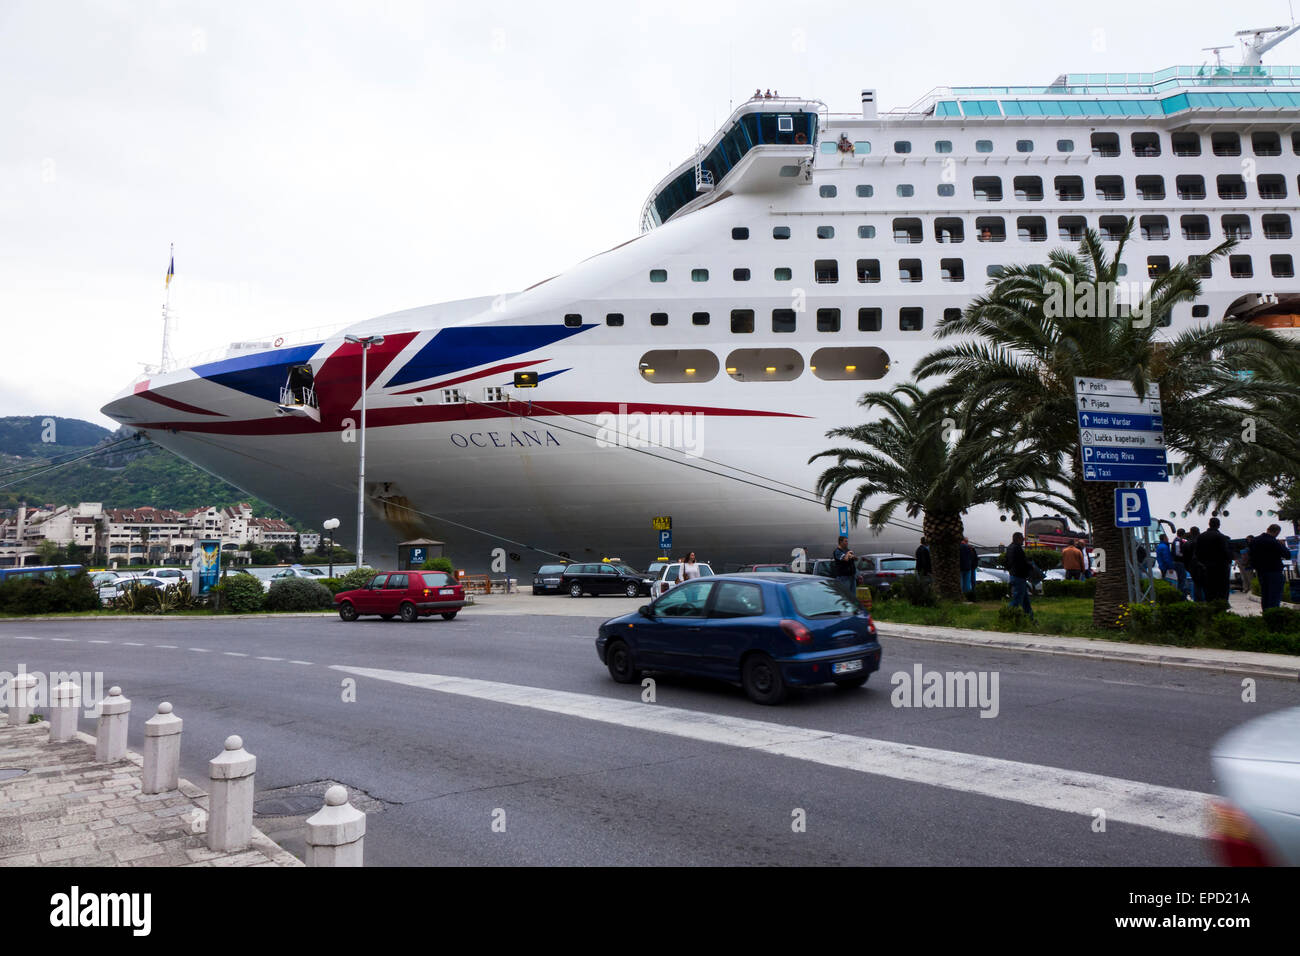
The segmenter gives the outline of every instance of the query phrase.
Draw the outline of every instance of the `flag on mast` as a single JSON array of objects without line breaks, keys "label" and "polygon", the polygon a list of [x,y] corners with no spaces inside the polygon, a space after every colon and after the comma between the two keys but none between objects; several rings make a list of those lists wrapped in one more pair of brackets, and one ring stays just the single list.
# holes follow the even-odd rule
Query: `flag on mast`
[{"label": "flag on mast", "polygon": [[171,280],[174,275],[174,250],[169,263],[169,267],[166,276],[165,283],[165,287],[168,288]]}]

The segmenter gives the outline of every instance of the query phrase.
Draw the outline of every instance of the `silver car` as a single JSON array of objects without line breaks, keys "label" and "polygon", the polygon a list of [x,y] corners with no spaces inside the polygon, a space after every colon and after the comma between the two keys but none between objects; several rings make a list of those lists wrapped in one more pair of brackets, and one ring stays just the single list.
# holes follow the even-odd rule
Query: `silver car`
[{"label": "silver car", "polygon": [[1217,743],[1212,752],[1212,767],[1223,798],[1212,801],[1210,809],[1210,840],[1220,862],[1232,866],[1255,865],[1300,866],[1300,707],[1278,711],[1252,720],[1234,729]]}]

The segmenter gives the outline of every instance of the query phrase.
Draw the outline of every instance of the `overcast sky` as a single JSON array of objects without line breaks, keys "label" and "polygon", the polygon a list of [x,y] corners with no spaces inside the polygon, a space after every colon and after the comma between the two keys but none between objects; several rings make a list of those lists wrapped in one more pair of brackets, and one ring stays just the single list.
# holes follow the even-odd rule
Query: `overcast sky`
[{"label": "overcast sky", "polygon": [[[0,414],[59,414],[113,425],[97,410],[158,355],[169,242],[177,247],[172,296],[177,356],[243,339],[348,322],[431,302],[520,289],[634,235],[647,191],[758,86],[821,99],[835,112],[856,112],[861,88],[876,87],[882,110],[908,105],[936,85],[1047,83],[1064,71],[1145,71],[1206,59],[1200,48],[1233,41],[1233,31],[1289,21],[1286,1],[1134,3],[1130,0],[894,3],[692,2],[603,3],[225,2],[2,0],[0,10],[0,205]],[[1300,63],[1300,37],[1280,46],[1265,63]]]}]

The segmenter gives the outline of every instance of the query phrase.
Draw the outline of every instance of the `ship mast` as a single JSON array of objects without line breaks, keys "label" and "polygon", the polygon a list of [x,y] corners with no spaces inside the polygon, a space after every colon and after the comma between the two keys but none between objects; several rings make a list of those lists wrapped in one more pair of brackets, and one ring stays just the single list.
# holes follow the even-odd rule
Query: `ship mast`
[{"label": "ship mast", "polygon": [[[1238,31],[1235,35],[1242,38],[1244,49],[1242,66],[1258,66],[1262,64],[1262,55],[1270,50],[1286,39],[1300,30],[1300,24],[1294,24],[1290,27],[1280,26]],[[1280,34],[1270,39],[1264,39],[1273,34]]]},{"label": "ship mast", "polygon": [[163,333],[159,370],[160,374],[169,371],[174,363],[174,359],[171,353],[170,340],[171,321],[169,305],[170,288],[170,281],[174,274],[174,242],[170,247],[169,267],[165,282],[165,297],[162,309]]}]

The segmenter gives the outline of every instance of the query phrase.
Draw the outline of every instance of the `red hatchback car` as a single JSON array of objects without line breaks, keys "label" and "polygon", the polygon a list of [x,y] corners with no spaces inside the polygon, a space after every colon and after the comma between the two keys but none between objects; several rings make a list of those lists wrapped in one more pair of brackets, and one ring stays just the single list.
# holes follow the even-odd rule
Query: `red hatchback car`
[{"label": "red hatchback car", "polygon": [[466,603],[463,586],[453,581],[447,573],[431,571],[377,573],[367,587],[340,592],[333,598],[343,621],[353,621],[362,615],[378,615],[387,621],[398,615],[404,622],[413,622],[424,616],[440,613],[444,619],[451,620]]}]

